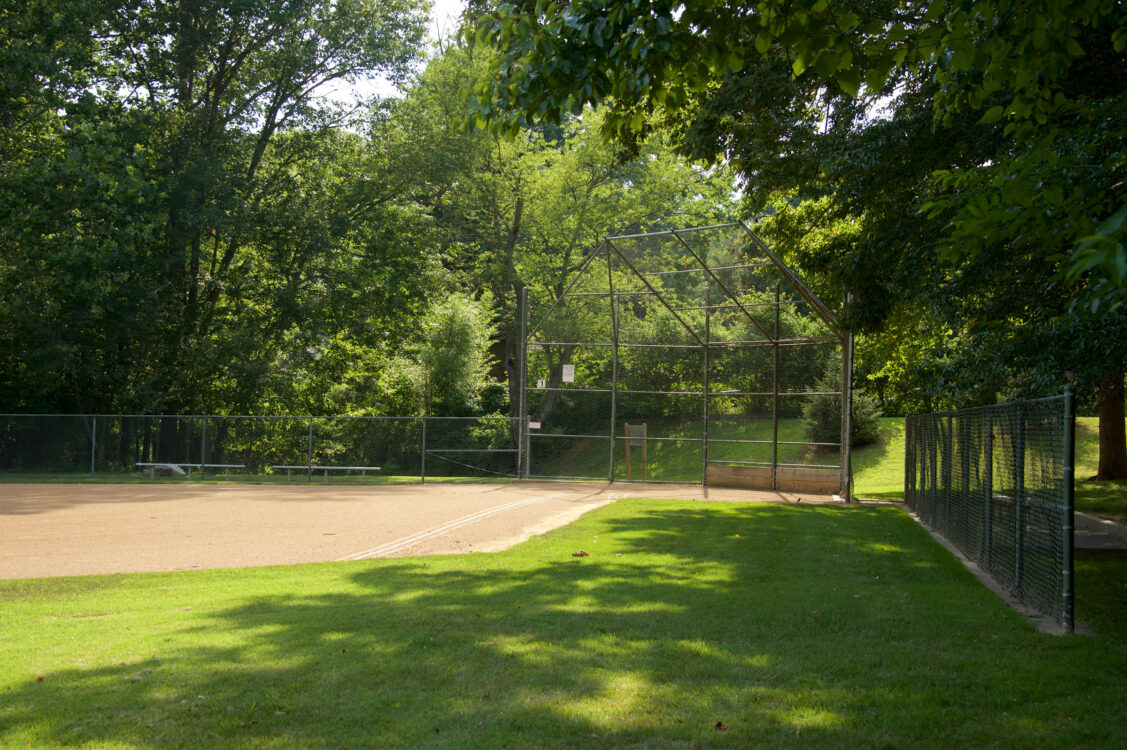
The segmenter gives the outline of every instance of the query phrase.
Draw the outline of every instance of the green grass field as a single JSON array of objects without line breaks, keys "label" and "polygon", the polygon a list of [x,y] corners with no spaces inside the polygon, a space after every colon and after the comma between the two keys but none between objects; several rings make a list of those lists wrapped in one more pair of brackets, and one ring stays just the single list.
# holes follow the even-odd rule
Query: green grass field
[{"label": "green grass field", "polygon": [[[1098,637],[1041,635],[974,580],[960,564],[896,507],[779,506],[624,500],[504,553],[237,570],[0,582],[0,747],[545,747],[954,747],[1059,748],[1119,746],[1127,724],[1127,636],[1121,625]],[[1090,591],[1081,584],[1081,617],[1090,596],[1102,601],[1097,623],[1123,621],[1123,592]]]}]

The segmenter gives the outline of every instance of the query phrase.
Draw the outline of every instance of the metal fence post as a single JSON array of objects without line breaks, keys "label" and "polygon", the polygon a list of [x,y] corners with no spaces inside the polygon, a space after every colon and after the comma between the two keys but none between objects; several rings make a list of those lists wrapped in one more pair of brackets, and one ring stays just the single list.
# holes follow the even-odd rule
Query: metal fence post
[{"label": "metal fence post", "polygon": [[519,368],[518,396],[519,402],[517,412],[518,421],[517,438],[518,443],[517,466],[516,474],[518,479],[527,478],[528,474],[527,435],[529,428],[528,424],[529,420],[527,386],[527,323],[528,315],[527,304],[528,292],[527,287],[522,285],[520,296],[520,334],[521,344]]},{"label": "metal fence post", "polygon": [[95,457],[97,433],[97,415],[92,416],[91,433],[90,471],[90,478],[93,479],[95,475]]},{"label": "metal fence post", "polygon": [[[973,417],[965,415],[959,418],[958,449],[961,476],[958,500],[958,505],[962,518],[973,521],[969,514],[970,502],[970,469],[971,429]],[[965,527],[961,532],[964,551],[970,548],[972,523],[967,523]]]},{"label": "metal fence post", "polygon": [[[852,430],[852,387],[854,347],[854,335],[851,330],[845,336],[845,343],[843,355],[843,388],[842,397],[843,431],[841,451],[843,495],[845,502],[852,502],[851,434]],[[853,296],[847,295],[847,301],[851,301]]]},{"label": "metal fence post", "polygon": [[928,449],[929,453],[928,460],[929,489],[927,494],[928,498],[928,520],[932,525],[936,525],[935,510],[939,496],[938,447],[939,417],[931,414],[928,419],[929,426],[928,439]]},{"label": "metal fence post", "polygon": [[[706,486],[708,480],[707,473],[709,457],[709,430],[710,408],[711,327],[711,286],[706,280],[705,293],[705,345],[702,349],[702,466],[701,486]],[[774,489],[774,481],[771,488]]]},{"label": "metal fence post", "polygon": [[1015,517],[1015,543],[1014,584],[1015,590],[1020,591],[1022,586],[1024,554],[1024,519],[1025,485],[1024,481],[1025,459],[1025,419],[1024,406],[1019,402],[1016,408],[1018,416],[1017,432],[1014,443]]},{"label": "metal fence post", "polygon": [[945,536],[950,536],[950,509],[953,480],[952,475],[953,471],[952,462],[953,447],[952,443],[954,424],[954,418],[949,415],[946,420],[946,428],[944,432],[941,481],[943,504],[943,532]]},{"label": "metal fence post", "polygon": [[307,455],[307,482],[311,483],[312,462],[313,446],[313,416],[310,416],[308,426]]},{"label": "metal fence post", "polygon": [[914,500],[914,488],[915,484],[914,467],[913,422],[910,415],[905,418],[905,443],[904,466],[904,498],[906,506],[914,509],[915,505]]},{"label": "metal fence post", "polygon": [[776,281],[775,290],[774,317],[772,351],[772,447],[771,470],[771,491],[777,491],[777,470],[778,466],[779,386],[780,349],[778,341],[780,332],[780,284]]},{"label": "metal fence post", "polygon": [[613,484],[615,471],[615,446],[617,427],[617,401],[618,379],[619,337],[619,299],[613,284],[612,257],[608,246],[606,253],[608,280],[608,291],[610,299],[613,342],[612,355],[612,376],[610,414],[608,476],[608,482]]},{"label": "metal fence post", "polygon": [[1065,465],[1063,470],[1064,520],[1062,531],[1064,544],[1064,559],[1062,603],[1062,612],[1063,626],[1066,632],[1074,631],[1074,520],[1075,429],[1075,401],[1072,386],[1068,385],[1065,390],[1064,407],[1064,423]]},{"label": "metal fence post", "polygon": [[426,452],[426,433],[427,419],[425,416],[420,418],[421,420],[421,429],[420,480],[421,484],[425,484]]},{"label": "metal fence post", "polygon": [[990,571],[992,567],[991,559],[993,516],[992,504],[994,492],[993,487],[993,471],[994,459],[993,454],[994,430],[993,415],[995,410],[991,407],[987,411],[985,454],[985,476],[983,481],[985,494],[984,505],[983,554],[986,570]]},{"label": "metal fence post", "polygon": [[201,481],[206,480],[206,436],[208,424],[208,416],[203,416],[203,426],[201,432],[201,438],[200,469]]}]

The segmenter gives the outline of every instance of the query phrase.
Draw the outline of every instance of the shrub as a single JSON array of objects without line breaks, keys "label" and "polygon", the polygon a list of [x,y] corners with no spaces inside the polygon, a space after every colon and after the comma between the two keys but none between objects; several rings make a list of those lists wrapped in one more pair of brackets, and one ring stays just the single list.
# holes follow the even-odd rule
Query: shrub
[{"label": "shrub", "polygon": [[[841,395],[813,396],[803,408],[804,431],[807,441],[820,443],[839,443],[841,430]],[[882,413],[879,401],[871,396],[854,390],[852,400],[851,446],[858,447],[875,443],[879,439],[880,419]],[[833,362],[822,377],[817,382],[816,389],[821,392],[840,392],[842,388],[842,373],[838,362]]]},{"label": "shrub", "polygon": [[420,324],[420,342],[414,351],[418,366],[418,384],[431,414],[443,416],[472,414],[480,407],[482,394],[489,384],[490,346],[494,328],[490,299],[475,300],[465,294],[450,294],[435,303]]}]

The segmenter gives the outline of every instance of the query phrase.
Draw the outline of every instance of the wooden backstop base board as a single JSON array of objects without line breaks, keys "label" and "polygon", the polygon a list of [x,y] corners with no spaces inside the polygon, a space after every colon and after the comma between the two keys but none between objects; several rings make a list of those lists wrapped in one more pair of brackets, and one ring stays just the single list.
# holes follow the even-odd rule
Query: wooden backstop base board
[{"label": "wooden backstop base board", "polygon": [[[791,467],[777,467],[776,472],[776,490],[787,492],[805,492],[828,494],[840,492],[840,478],[838,470]],[[771,490],[771,466],[749,466],[710,464],[707,469],[706,482],[708,486],[766,490]]]}]

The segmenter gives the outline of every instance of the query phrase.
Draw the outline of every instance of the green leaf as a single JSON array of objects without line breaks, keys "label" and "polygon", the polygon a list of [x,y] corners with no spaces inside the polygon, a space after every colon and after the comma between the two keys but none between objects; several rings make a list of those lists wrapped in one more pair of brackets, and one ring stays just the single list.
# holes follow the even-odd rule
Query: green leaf
[{"label": "green leaf", "polygon": [[987,110],[985,114],[980,118],[979,123],[982,124],[987,124],[997,122],[1003,118],[1005,111],[1004,107],[1000,105],[996,105]]},{"label": "green leaf", "polygon": [[860,86],[861,77],[860,72],[856,69],[842,71],[837,74],[837,81],[842,90],[852,96],[857,96]]}]

